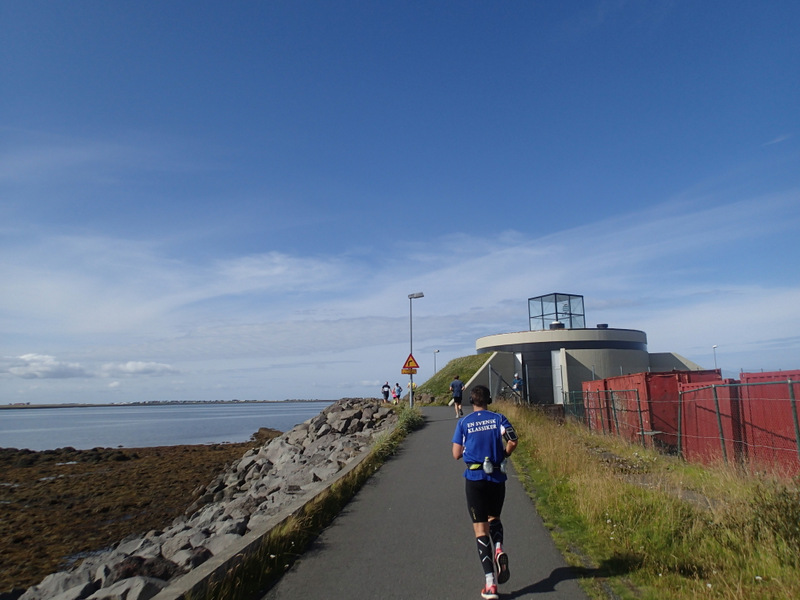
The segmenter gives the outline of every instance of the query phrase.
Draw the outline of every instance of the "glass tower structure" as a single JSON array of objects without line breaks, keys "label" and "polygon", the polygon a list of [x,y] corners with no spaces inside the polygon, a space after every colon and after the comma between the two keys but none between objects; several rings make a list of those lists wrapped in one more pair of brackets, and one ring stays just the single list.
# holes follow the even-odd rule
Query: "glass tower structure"
[{"label": "glass tower structure", "polygon": [[528,299],[529,311],[529,325],[531,331],[550,329],[550,325],[555,322],[562,323],[565,329],[581,329],[586,327],[585,323],[584,300],[583,295],[578,295],[558,293],[552,293]]}]

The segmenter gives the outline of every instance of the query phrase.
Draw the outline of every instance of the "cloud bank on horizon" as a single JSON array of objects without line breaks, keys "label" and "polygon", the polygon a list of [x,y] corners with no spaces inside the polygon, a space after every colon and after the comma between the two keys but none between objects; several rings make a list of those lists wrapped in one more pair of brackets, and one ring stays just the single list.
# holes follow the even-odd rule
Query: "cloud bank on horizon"
[{"label": "cloud bank on horizon", "polygon": [[651,352],[673,351],[711,368],[713,344],[723,373],[800,368],[800,148],[797,142],[800,56],[795,30],[800,10],[790,2],[723,12],[724,4],[650,6],[596,2],[586,7],[442,3],[438,6],[276,3],[192,11],[189,4],[64,7],[60,16],[35,1],[0,7],[0,31],[9,46],[0,74],[0,403],[313,398],[377,395],[382,381],[397,382],[409,348],[409,292],[425,292],[413,305],[414,353],[423,381],[450,359],[473,353],[477,337],[527,329],[527,298],[554,291],[585,295],[587,322],[646,331]]}]

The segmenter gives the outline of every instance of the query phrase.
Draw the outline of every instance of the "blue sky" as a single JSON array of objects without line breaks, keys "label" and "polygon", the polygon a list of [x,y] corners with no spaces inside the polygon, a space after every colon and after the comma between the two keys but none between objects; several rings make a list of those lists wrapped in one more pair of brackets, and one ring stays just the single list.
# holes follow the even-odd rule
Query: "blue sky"
[{"label": "blue sky", "polygon": [[587,322],[646,331],[650,352],[673,351],[712,368],[714,344],[723,373],[800,368],[800,4],[793,2],[682,1],[482,2],[53,2],[1,0],[0,16],[0,403],[23,402],[323,398],[376,395],[383,380],[397,381],[409,350],[409,292],[425,292],[414,304],[414,353],[422,382],[449,359],[473,353],[478,336],[527,330],[527,298],[556,291],[585,295]]}]

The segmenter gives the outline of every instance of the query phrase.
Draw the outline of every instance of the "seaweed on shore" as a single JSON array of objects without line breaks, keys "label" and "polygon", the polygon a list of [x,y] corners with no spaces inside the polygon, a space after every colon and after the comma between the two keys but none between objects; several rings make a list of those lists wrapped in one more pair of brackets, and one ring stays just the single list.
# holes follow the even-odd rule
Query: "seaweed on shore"
[{"label": "seaweed on shore", "polygon": [[3,558],[3,568],[0,572],[0,593],[37,584],[48,574],[68,567],[86,556],[115,544],[127,536],[164,528],[180,515],[214,477],[248,450],[280,434],[277,430],[262,428],[246,443],[138,448],[98,448],[79,450],[70,447],[37,452],[23,449],[0,448],[0,551]]}]

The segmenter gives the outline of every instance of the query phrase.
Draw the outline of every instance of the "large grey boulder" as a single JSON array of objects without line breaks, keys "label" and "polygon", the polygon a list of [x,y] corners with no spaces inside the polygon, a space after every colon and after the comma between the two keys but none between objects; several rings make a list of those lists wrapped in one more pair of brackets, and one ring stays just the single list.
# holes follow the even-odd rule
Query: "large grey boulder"
[{"label": "large grey boulder", "polygon": [[41,583],[28,589],[20,598],[20,600],[43,600],[52,598],[64,592],[89,584],[93,583],[91,576],[87,571],[78,569],[70,572],[60,572],[49,575],[43,579]]},{"label": "large grey boulder", "polygon": [[95,583],[85,583],[80,585],[73,587],[50,598],[50,600],[81,600],[86,598],[96,590],[100,586]]},{"label": "large grey boulder", "polygon": [[122,580],[108,587],[98,590],[86,598],[88,600],[149,600],[152,598],[167,585],[166,581],[150,577],[137,576],[128,579]]}]

